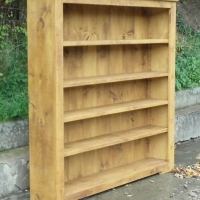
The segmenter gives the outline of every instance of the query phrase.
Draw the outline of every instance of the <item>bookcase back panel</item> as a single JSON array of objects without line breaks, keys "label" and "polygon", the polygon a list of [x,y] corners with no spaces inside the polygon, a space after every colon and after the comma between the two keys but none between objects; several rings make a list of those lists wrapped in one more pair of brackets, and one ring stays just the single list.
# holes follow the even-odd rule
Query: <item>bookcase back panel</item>
[{"label": "bookcase back panel", "polygon": [[94,118],[66,123],[65,124],[65,143],[79,140],[97,136],[111,133],[143,126],[148,125],[148,109],[141,109],[143,110],[138,110],[134,111],[111,115]]},{"label": "bookcase back panel", "polygon": [[[161,134],[154,136],[148,138],[149,142],[149,152],[148,150],[149,154],[149,158],[155,158],[160,159],[167,160],[168,156],[168,133],[165,133]],[[175,146],[171,147],[174,148],[174,147]]]},{"label": "bookcase back panel", "polygon": [[169,52],[168,45],[164,44],[161,44],[157,45],[151,45],[149,49],[150,60],[151,66],[151,71],[158,71],[167,72],[170,70],[168,69],[169,63]]},{"label": "bookcase back panel", "polygon": [[169,37],[169,9],[164,9],[160,8],[162,9],[150,9],[150,11],[148,11],[152,14],[150,14],[149,25],[149,37],[153,39],[159,39],[157,38],[166,39]]},{"label": "bookcase back panel", "polygon": [[151,125],[154,125],[163,126],[167,127],[168,123],[168,106],[157,106],[159,107],[149,108],[149,121]]},{"label": "bookcase back panel", "polygon": [[86,86],[73,88],[65,89],[64,94],[66,101],[64,101],[65,103],[65,111],[72,110],[101,106],[113,104],[130,101],[136,100],[147,99],[148,81],[147,79],[145,80],[131,81],[103,84]]},{"label": "bookcase back panel", "polygon": [[149,45],[127,45],[119,46],[116,45],[112,46],[95,46],[73,47],[68,47],[64,48],[64,79],[76,78],[85,77],[105,75],[110,75],[128,73],[140,72],[149,71],[150,58],[149,51]]},{"label": "bookcase back panel", "polygon": [[65,175],[65,181],[77,179],[85,176],[103,171],[126,164],[131,163],[138,160],[144,159],[148,157],[148,151],[146,151],[150,148],[148,147],[149,143],[147,138],[143,139],[142,139],[125,143],[116,145],[101,149],[84,153],[69,157],[65,158],[65,168],[67,168]]},{"label": "bookcase back panel", "polygon": [[116,6],[85,5],[70,4],[64,4],[64,40],[67,41],[94,40],[121,40],[140,39],[157,38],[164,39],[168,38],[169,29],[167,25],[169,20],[169,9],[155,8],[124,7]]},{"label": "bookcase back panel", "polygon": [[168,77],[161,77],[163,78],[159,78],[149,79],[148,86],[148,95],[149,93],[148,97],[151,98],[156,99],[160,99],[167,100],[168,98]]}]

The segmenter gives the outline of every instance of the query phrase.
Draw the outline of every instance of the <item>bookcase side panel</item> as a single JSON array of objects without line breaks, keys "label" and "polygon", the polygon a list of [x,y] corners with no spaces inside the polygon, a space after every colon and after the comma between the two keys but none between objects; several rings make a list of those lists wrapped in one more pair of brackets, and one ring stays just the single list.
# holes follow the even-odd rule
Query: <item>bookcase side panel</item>
[{"label": "bookcase side panel", "polygon": [[62,21],[61,10],[61,1],[48,0],[34,1],[28,0],[28,63],[29,67],[28,71],[29,79],[29,119],[30,141],[30,187],[31,199],[36,200],[49,200],[53,199],[58,200],[63,199],[64,193],[64,189],[63,168],[64,164],[63,155],[63,143],[62,145],[63,135],[62,110],[62,87],[61,89],[62,82],[58,82],[58,80],[62,81],[62,76],[59,67],[62,67],[62,48],[61,44],[62,38],[62,34],[57,33],[57,28],[61,28]]},{"label": "bookcase side panel", "polygon": [[169,102],[168,113],[168,127],[169,131],[168,140],[168,157],[170,169],[173,169],[174,165],[174,136],[175,116],[175,70],[175,56],[176,48],[175,44],[176,38],[176,4],[175,1],[172,5],[171,9],[169,11],[169,80],[168,78],[169,83],[168,88],[169,86],[168,93]]}]

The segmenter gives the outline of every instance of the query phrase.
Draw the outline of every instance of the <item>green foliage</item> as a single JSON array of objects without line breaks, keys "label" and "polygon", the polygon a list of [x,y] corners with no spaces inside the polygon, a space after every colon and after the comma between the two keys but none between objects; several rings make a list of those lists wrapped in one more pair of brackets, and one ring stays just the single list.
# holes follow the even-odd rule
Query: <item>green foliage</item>
[{"label": "green foliage", "polygon": [[5,3],[9,4],[10,3],[14,2],[16,0],[6,0]]},{"label": "green foliage", "polygon": [[187,88],[191,88],[195,87],[200,86],[200,59],[199,55],[200,51],[200,33],[189,26],[184,22],[183,18],[179,13],[177,20],[177,26],[179,34],[179,36],[177,42],[176,66],[176,90],[181,90]]},{"label": "green foliage", "polygon": [[188,1],[189,0],[178,0],[181,2],[179,3],[184,3]]},{"label": "green foliage", "polygon": [[27,81],[28,83],[27,76],[27,34],[26,28],[19,26],[12,27],[9,25],[0,25],[0,121],[12,120],[19,118],[24,118],[28,116],[28,98]]}]

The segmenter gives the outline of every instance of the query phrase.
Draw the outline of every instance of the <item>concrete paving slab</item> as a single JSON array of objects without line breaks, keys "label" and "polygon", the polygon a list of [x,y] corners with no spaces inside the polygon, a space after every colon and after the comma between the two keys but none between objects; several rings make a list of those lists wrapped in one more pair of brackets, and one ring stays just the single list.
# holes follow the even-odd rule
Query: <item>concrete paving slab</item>
[{"label": "concrete paving slab", "polygon": [[196,138],[200,136],[200,122],[199,124],[200,118],[200,104],[198,104],[182,109],[176,110],[176,114],[175,133],[175,142],[182,141],[190,140],[192,138]]},{"label": "concrete paving slab", "polygon": [[[169,199],[178,200],[200,200],[200,178],[187,178],[189,179],[183,178],[183,179],[175,177],[173,173],[169,173],[162,175],[156,175],[133,182],[117,188],[114,188],[105,192],[100,193],[84,199],[85,200],[171,200]],[[195,163],[200,162],[196,157],[200,152],[200,141],[195,140],[188,143],[179,144],[176,148],[175,159],[175,166],[182,167],[186,167]],[[18,193],[9,197],[0,200],[28,200],[30,199],[28,191],[24,192]]]},{"label": "concrete paving slab", "polygon": [[28,147],[22,147],[13,150],[3,151],[5,152],[0,152],[0,198],[2,198],[9,195],[13,193],[27,188],[27,185],[29,185],[29,162]]},{"label": "concrete paving slab", "polygon": [[19,121],[5,122],[0,122],[0,151],[3,151],[21,147],[27,146],[29,141],[28,134],[28,121],[26,120],[17,120]]}]

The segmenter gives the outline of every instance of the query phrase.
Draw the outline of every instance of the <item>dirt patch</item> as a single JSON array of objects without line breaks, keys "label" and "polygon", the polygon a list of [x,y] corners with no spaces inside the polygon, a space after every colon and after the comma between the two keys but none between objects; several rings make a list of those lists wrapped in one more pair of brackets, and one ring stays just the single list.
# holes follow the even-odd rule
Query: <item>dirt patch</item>
[{"label": "dirt patch", "polygon": [[177,11],[182,14],[183,17],[184,15],[185,20],[188,24],[189,25],[197,30],[200,30],[200,0],[187,0],[183,2],[178,2],[177,7]]}]

